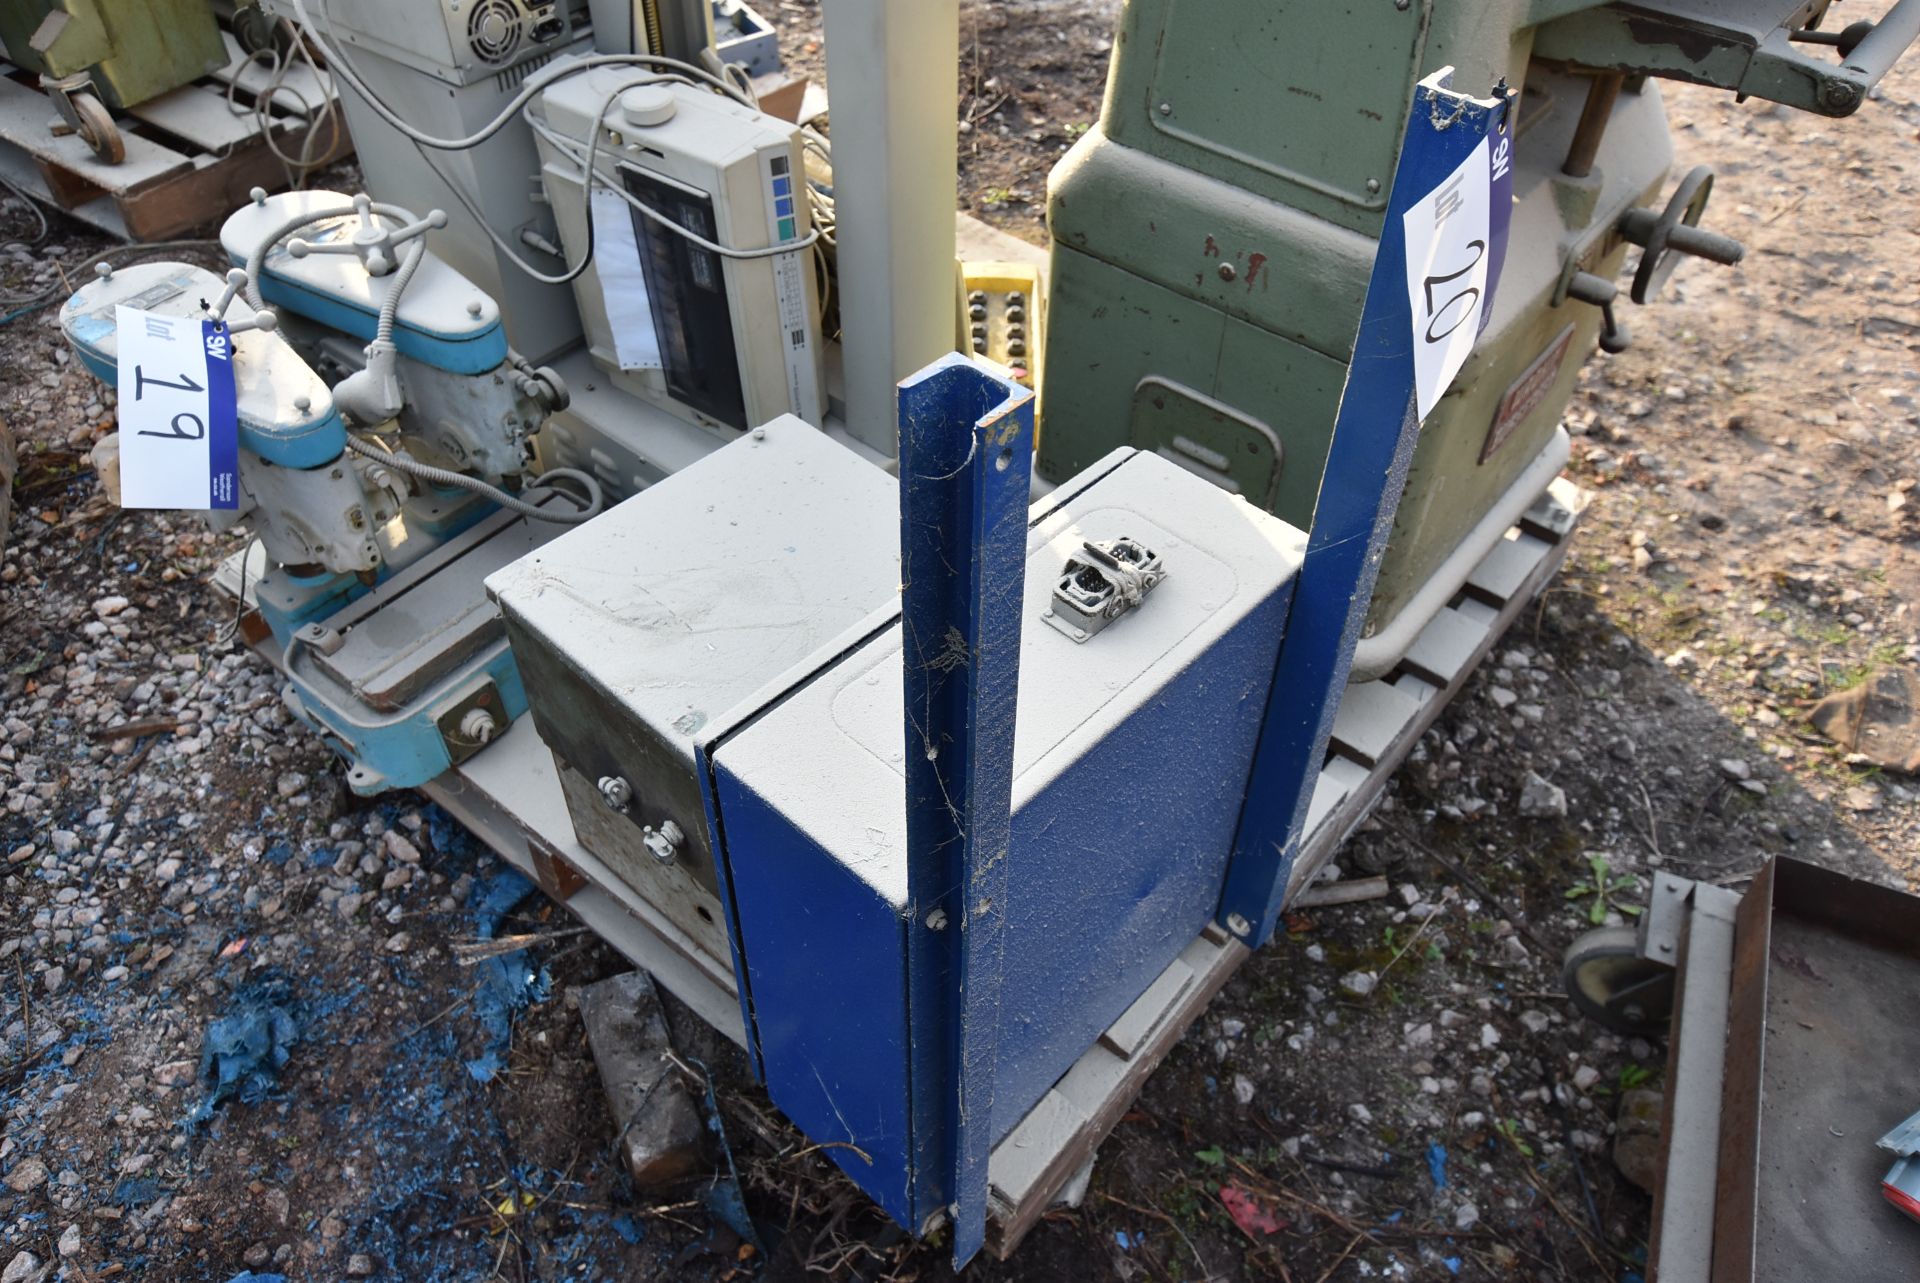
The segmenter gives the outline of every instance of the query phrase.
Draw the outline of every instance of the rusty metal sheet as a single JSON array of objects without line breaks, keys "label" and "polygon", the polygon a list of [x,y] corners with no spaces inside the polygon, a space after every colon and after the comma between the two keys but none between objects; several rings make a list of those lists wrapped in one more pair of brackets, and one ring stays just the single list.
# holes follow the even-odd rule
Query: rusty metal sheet
[{"label": "rusty metal sheet", "polygon": [[1914,1106],[1913,1066],[1920,1065],[1920,899],[1784,858],[1770,863],[1743,901],[1736,930],[1716,1213],[1713,1283],[1794,1283],[1844,1274],[1849,1283],[1909,1283],[1920,1276],[1920,1234],[1877,1193],[1887,1162],[1876,1141]]}]

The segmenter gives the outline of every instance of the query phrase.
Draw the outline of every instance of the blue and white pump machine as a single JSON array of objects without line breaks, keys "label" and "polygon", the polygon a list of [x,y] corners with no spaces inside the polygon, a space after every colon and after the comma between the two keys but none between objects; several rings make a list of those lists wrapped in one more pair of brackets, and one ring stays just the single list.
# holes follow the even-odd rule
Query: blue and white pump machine
[{"label": "blue and white pump machine", "polygon": [[[348,784],[362,794],[423,784],[470,757],[525,711],[526,698],[502,628],[480,589],[479,577],[536,547],[559,526],[581,522],[598,510],[598,483],[568,471],[533,476],[531,437],[569,398],[561,378],[511,352],[497,304],[427,248],[424,235],[446,221],[326,191],[256,192],[221,228],[221,244],[233,265],[224,279],[196,266],[162,260],[105,272],[76,292],[60,311],[62,330],[90,372],[110,385],[116,379],[118,308],[218,323],[232,336],[239,447],[239,506],[206,514],[217,529],[245,520],[254,534],[253,580],[240,586],[259,610],[290,679],[286,705],[349,761]],[[587,503],[550,485],[562,474],[582,484]]]}]

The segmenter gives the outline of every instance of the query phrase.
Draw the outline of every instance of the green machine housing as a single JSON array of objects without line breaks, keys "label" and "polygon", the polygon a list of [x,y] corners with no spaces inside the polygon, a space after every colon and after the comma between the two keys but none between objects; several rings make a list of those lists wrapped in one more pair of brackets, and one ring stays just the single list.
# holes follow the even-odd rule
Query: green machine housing
[{"label": "green machine housing", "polygon": [[1038,469],[1049,480],[1072,476],[1118,445],[1157,452],[1304,528],[1310,521],[1410,101],[1418,79],[1451,64],[1459,86],[1516,88],[1511,234],[1490,321],[1467,365],[1425,422],[1355,665],[1355,678],[1383,675],[1565,463],[1568,442],[1559,422],[1580,365],[1594,346],[1625,347],[1613,284],[1634,245],[1643,247],[1631,297],[1648,302],[1672,268],[1674,250],[1732,263],[1740,244],[1697,227],[1712,175],[1695,170],[1657,213],[1673,150],[1655,75],[1712,84],[1828,115],[1847,115],[1912,39],[1920,0],[1906,0],[1873,31],[1863,23],[1836,37],[1817,30],[1827,1],[1677,0],[1599,5],[1579,0],[1128,0],[1120,21],[1100,120],[1055,167],[1049,185],[1051,256]]},{"label": "green machine housing", "polygon": [[8,62],[54,80],[88,74],[94,91],[109,108],[132,107],[221,68],[229,60],[211,0],[0,0],[0,37]]}]

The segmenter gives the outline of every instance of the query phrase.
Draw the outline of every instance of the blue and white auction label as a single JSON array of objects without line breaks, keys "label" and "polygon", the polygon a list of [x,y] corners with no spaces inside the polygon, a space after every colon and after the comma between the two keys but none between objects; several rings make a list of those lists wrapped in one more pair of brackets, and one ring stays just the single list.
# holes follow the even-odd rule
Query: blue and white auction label
[{"label": "blue and white auction label", "polygon": [[1504,127],[1509,109],[1503,104],[1494,118],[1495,130],[1440,184],[1404,213],[1407,286],[1411,306],[1418,415],[1423,422],[1463,366],[1491,314],[1491,304],[1503,263],[1511,211],[1512,153],[1511,130]]},{"label": "blue and white auction label", "polygon": [[185,510],[234,509],[239,506],[237,401],[233,368],[233,337],[220,322],[208,319],[164,316],[121,305],[116,312],[118,367],[121,507]]}]

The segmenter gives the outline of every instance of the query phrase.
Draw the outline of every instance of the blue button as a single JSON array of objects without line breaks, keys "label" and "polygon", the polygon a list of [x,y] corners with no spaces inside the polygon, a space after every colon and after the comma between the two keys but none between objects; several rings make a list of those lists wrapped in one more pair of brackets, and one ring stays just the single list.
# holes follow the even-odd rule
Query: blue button
[{"label": "blue button", "polygon": [[776,213],[778,217],[784,218],[792,216],[794,212],[794,204],[790,198],[781,198],[776,201]]},{"label": "blue button", "polygon": [[791,192],[791,183],[789,178],[783,176],[773,179],[773,191],[776,196],[788,196]]}]

